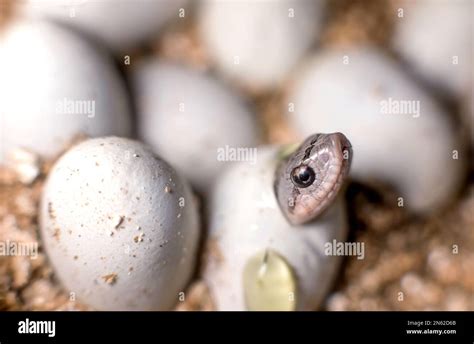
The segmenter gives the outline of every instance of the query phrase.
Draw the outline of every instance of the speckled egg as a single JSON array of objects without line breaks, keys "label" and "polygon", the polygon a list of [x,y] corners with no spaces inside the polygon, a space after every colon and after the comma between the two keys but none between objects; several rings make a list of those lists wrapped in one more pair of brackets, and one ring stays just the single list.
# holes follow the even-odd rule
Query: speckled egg
[{"label": "speckled egg", "polygon": [[57,277],[66,289],[82,302],[97,310],[170,310],[177,301],[179,293],[183,291],[194,270],[199,233],[197,206],[187,183],[163,160],[152,153],[150,149],[138,142],[118,137],[108,137],[88,140],[72,148],[62,156],[52,169],[44,188],[41,205],[41,238]]}]

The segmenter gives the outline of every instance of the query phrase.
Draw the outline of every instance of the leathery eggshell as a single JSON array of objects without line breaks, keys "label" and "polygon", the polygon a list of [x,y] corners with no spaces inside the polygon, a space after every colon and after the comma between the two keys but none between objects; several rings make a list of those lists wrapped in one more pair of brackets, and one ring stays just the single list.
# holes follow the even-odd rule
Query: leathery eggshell
[{"label": "leathery eggshell", "polygon": [[124,51],[131,48],[135,48],[140,44],[151,38],[170,20],[174,17],[177,19],[186,15],[183,7],[189,0],[99,0],[27,0],[25,4],[26,13],[55,20],[86,33],[104,42],[110,47],[117,51]]},{"label": "leathery eggshell", "polygon": [[393,41],[394,47],[413,68],[415,73],[436,88],[443,91],[447,90],[459,97],[468,85],[471,72],[474,66],[472,61],[473,57],[472,42],[474,34],[474,28],[472,22],[473,12],[471,0],[456,0],[452,1],[434,0],[419,0],[415,1],[400,0],[393,2],[396,6],[398,15],[395,21],[396,26]]},{"label": "leathery eggshell", "polygon": [[322,18],[322,1],[292,0],[254,1],[239,0],[233,1],[206,0],[201,2],[198,12],[199,26],[203,42],[222,73],[250,87],[258,90],[276,87],[283,81],[308,50],[315,42],[320,30]]},{"label": "leathery eggshell", "polygon": [[200,191],[207,191],[222,170],[226,166],[225,162],[219,160],[218,152],[227,148],[235,149],[245,147],[255,147],[259,140],[259,133],[256,119],[249,106],[239,94],[209,75],[183,66],[154,59],[148,59],[138,63],[133,72],[133,89],[136,101],[139,137],[148,144],[161,156],[168,161]]},{"label": "leathery eggshell", "polygon": [[218,310],[314,310],[320,305],[333,282],[341,257],[325,255],[325,244],[334,240],[341,241],[346,239],[347,227],[344,205],[340,198],[318,219],[302,226],[293,226],[288,223],[278,206],[273,188],[275,168],[278,161],[279,147],[263,147],[258,150],[258,162],[254,165],[244,162],[240,162],[230,167],[219,178],[212,194],[209,224],[210,228],[204,264],[204,279],[210,289],[211,295]]},{"label": "leathery eggshell", "polygon": [[287,115],[291,124],[303,138],[315,132],[342,132],[350,138],[354,152],[350,175],[363,182],[380,181],[393,186],[398,192],[398,204],[419,213],[431,211],[449,202],[459,189],[462,180],[467,158],[459,133],[444,110],[422,89],[403,73],[397,64],[377,49],[365,47],[328,50],[312,57],[295,78],[293,87],[287,98]]},{"label": "leathery eggshell", "polygon": [[10,21],[0,37],[0,112],[2,116],[2,134],[0,154],[0,163],[6,163],[8,156],[18,148],[29,150],[47,158],[54,156],[63,150],[70,141],[78,135],[94,136],[115,135],[128,136],[131,130],[128,98],[123,83],[111,60],[105,55],[80,37],[63,28],[48,22],[29,18]]},{"label": "leathery eggshell", "polygon": [[41,209],[41,234],[44,245],[56,275],[66,289],[75,294],[78,299],[97,310],[168,310],[172,308],[193,273],[199,235],[197,207],[189,186],[169,165],[141,143],[119,137],[108,137],[88,140],[72,148],[61,157],[51,170],[42,196]]}]

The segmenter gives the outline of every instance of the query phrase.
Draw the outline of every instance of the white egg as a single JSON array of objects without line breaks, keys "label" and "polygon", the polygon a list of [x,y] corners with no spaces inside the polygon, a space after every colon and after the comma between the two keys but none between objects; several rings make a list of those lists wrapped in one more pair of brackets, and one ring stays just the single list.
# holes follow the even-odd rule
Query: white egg
[{"label": "white egg", "polygon": [[74,137],[82,134],[90,136],[115,135],[127,136],[130,132],[130,112],[127,94],[121,79],[112,62],[102,52],[69,31],[45,21],[33,20],[13,20],[0,38],[0,112],[2,116],[2,135],[0,155],[0,163],[4,163],[10,152],[18,148],[30,150],[48,158],[63,150]]},{"label": "white egg", "polygon": [[315,41],[321,27],[321,1],[280,0],[272,1],[254,1],[250,2],[246,0],[228,1],[204,0],[201,4],[199,15],[199,24],[202,38],[211,56],[215,61],[222,72],[231,78],[241,82],[252,88],[259,89],[275,87],[279,85]]},{"label": "white egg", "polygon": [[139,137],[154,148],[158,154],[168,161],[192,183],[198,190],[203,191],[209,187],[220,171],[229,164],[225,155],[220,158],[219,151],[225,152],[227,147],[231,149],[254,147],[260,138],[254,115],[242,97],[224,84],[204,73],[181,66],[152,59],[144,61],[135,67],[133,78],[133,90],[136,101]]},{"label": "white egg", "polygon": [[118,137],[108,137],[88,140],[70,149],[52,168],[43,192],[41,206],[41,236],[48,255],[57,276],[65,288],[81,301],[97,310],[169,310],[177,302],[179,293],[183,291],[194,270],[199,233],[197,206],[187,183],[163,160],[153,154],[149,148],[138,142]]},{"label": "white egg", "polygon": [[[218,310],[314,310],[322,303],[336,275],[340,260],[337,255],[329,255],[327,248],[334,240],[340,242],[346,239],[347,227],[344,206],[339,198],[320,219],[301,226],[291,226],[284,217],[277,203],[273,188],[275,171],[278,160],[278,147],[261,147],[258,151],[257,165],[242,162],[227,170],[218,180],[212,195],[209,224],[210,228],[204,270],[204,277]],[[255,283],[255,279],[259,279],[261,283]]]},{"label": "white egg", "polygon": [[26,12],[54,19],[75,28],[101,40],[114,49],[120,51],[135,47],[152,37],[172,18],[184,18],[186,13],[183,7],[189,0],[129,0],[123,1],[106,0],[26,0]]},{"label": "white egg", "polygon": [[399,205],[420,212],[429,211],[448,202],[457,191],[461,182],[467,157],[448,113],[444,112],[429,95],[410,80],[391,59],[376,50],[365,47],[346,50],[330,50],[313,57],[295,79],[294,89],[288,97],[289,110],[287,114],[290,121],[303,138],[315,132],[343,132],[353,144],[354,157],[351,172],[352,177],[364,182],[369,182],[375,179],[392,185],[399,192]]},{"label": "white egg", "polygon": [[394,47],[414,68],[416,73],[439,89],[444,90],[446,89],[457,95],[461,95],[468,84],[471,71],[473,67],[472,61],[473,57],[472,52],[473,29],[472,22],[473,18],[472,1],[468,0],[445,1],[439,0],[419,0],[410,2],[404,1],[395,2],[399,13],[403,13],[402,17],[398,16],[396,23],[396,28],[394,36]]}]

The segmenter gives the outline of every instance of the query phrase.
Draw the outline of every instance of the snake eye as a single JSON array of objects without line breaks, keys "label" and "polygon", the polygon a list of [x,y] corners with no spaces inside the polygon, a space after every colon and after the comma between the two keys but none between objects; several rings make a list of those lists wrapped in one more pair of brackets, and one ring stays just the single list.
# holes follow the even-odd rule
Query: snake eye
[{"label": "snake eye", "polygon": [[295,185],[301,188],[305,188],[309,186],[314,182],[315,178],[315,173],[313,169],[305,165],[301,165],[293,169],[291,173],[291,178],[292,180]]}]

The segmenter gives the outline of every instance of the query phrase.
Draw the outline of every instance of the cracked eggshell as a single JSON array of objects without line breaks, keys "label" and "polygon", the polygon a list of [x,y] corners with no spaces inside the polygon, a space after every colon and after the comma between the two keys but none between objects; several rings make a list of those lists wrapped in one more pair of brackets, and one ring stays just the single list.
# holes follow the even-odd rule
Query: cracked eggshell
[{"label": "cracked eggshell", "polygon": [[204,73],[178,65],[151,59],[143,61],[134,68],[133,75],[133,89],[136,101],[139,137],[151,146],[157,153],[168,161],[200,191],[206,191],[219,173],[228,164],[218,160],[218,149],[228,147],[255,147],[259,140],[259,132],[256,120],[250,108],[241,97],[226,85]]},{"label": "cracked eggshell", "polygon": [[[258,152],[258,160],[256,165],[241,162],[228,169],[218,180],[212,195],[212,201],[210,209],[210,229],[205,262],[204,278],[210,289],[214,301],[218,310],[293,310],[314,310],[321,304],[336,275],[341,257],[326,255],[324,245],[333,240],[341,241],[346,239],[347,229],[344,205],[340,198],[328,210],[322,217],[315,221],[301,226],[293,226],[288,223],[279,209],[273,189],[275,168],[278,160],[278,147],[261,147]],[[247,279],[258,270],[254,262],[260,260],[268,252],[268,267],[269,275],[264,278],[269,283],[260,290],[255,290],[256,285]]]},{"label": "cracked eggshell", "polygon": [[25,10],[30,14],[53,19],[100,39],[116,51],[123,51],[127,49],[136,47],[146,40],[151,38],[173,17],[178,19],[180,10],[189,0],[127,0],[123,1],[105,0],[26,0]]},{"label": "cracked eggshell", "polygon": [[99,310],[170,310],[176,302],[179,292],[183,291],[194,270],[199,233],[197,207],[189,187],[164,160],[154,155],[149,148],[138,142],[118,137],[108,137],[88,140],[70,149],[52,168],[43,192],[41,206],[41,236],[56,275],[66,288],[89,306]]},{"label": "cracked eggshell", "polygon": [[250,2],[246,0],[228,1],[205,0],[201,2],[198,16],[201,35],[210,55],[214,59],[222,73],[254,89],[260,89],[277,87],[286,77],[315,41],[319,33],[322,19],[321,14],[322,1],[281,0],[271,1],[254,1]]},{"label": "cracked eggshell", "polygon": [[[449,114],[443,111],[430,96],[410,80],[388,57],[373,49],[364,47],[347,51],[337,50],[329,50],[313,57],[295,79],[293,88],[286,100],[295,107],[293,112],[287,112],[290,122],[303,138],[315,132],[342,132],[350,138],[355,153],[351,169],[351,176],[365,182],[375,179],[392,185],[404,200],[404,205],[415,211],[425,212],[447,203],[458,190],[462,179],[467,158],[460,137],[450,121]],[[409,101],[412,107],[402,111],[396,107],[402,101]],[[453,159],[453,150],[459,151],[459,160]],[[417,116],[417,103],[419,107],[419,116]]]},{"label": "cracked eggshell", "polygon": [[130,112],[126,91],[112,61],[90,44],[67,30],[48,22],[30,19],[12,21],[0,37],[0,105],[2,137],[0,155],[0,163],[5,163],[10,153],[18,148],[30,150],[43,156],[49,158],[61,152],[72,139],[79,135],[95,136],[110,135],[122,135],[127,136],[130,132]]},{"label": "cracked eggshell", "polygon": [[[395,3],[398,9],[403,9],[403,17],[397,17],[393,41],[395,49],[414,67],[414,71],[425,80],[429,82],[439,89],[446,89],[459,96],[467,86],[472,68],[473,13],[472,0],[418,0],[416,1],[399,1]],[[453,57],[457,56],[457,64],[453,63]]]}]

